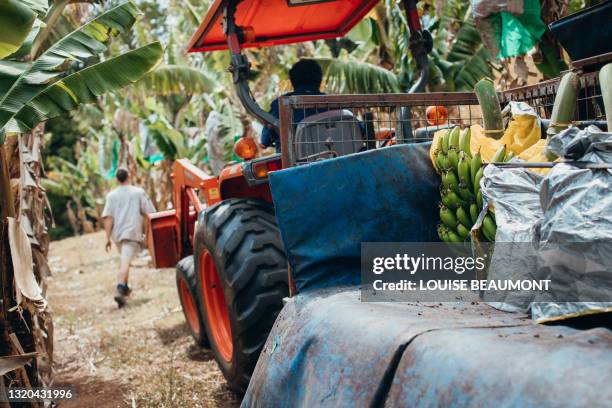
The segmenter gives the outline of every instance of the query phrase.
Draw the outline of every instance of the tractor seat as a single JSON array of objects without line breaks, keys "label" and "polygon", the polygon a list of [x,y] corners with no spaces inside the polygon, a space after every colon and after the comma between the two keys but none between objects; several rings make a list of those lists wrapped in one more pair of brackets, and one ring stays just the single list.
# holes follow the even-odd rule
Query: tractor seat
[{"label": "tractor seat", "polygon": [[297,125],[294,144],[296,164],[311,162],[356,153],[365,149],[365,140],[362,128],[359,121],[350,110],[333,110],[306,117]]}]

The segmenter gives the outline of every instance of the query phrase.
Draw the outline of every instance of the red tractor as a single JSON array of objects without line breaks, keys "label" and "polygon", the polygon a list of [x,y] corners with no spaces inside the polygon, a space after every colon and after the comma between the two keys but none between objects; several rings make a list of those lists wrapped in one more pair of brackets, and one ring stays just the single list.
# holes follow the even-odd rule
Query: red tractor
[{"label": "red tractor", "polygon": [[[261,350],[292,285],[272,203],[268,173],[289,166],[286,146],[282,146],[283,153],[254,160],[256,149],[251,139],[240,139],[235,147],[236,153],[247,161],[225,167],[218,178],[207,174],[186,160],[176,160],[173,169],[174,192],[173,197],[174,209],[153,214],[150,218],[149,248],[157,267],[171,267],[177,264],[177,287],[183,310],[191,332],[199,346],[209,345],[230,387],[238,393],[245,391]],[[231,56],[230,68],[239,98],[248,112],[282,136],[278,119],[262,109],[253,98],[248,86],[250,64],[241,50],[248,47],[259,47],[337,37],[345,34],[378,4],[378,0],[216,0],[189,45],[189,52],[204,52],[229,49]],[[411,91],[417,91],[423,88],[427,78],[427,49],[431,47],[430,37],[420,27],[415,1],[404,1],[411,30],[411,48],[422,74]]]}]

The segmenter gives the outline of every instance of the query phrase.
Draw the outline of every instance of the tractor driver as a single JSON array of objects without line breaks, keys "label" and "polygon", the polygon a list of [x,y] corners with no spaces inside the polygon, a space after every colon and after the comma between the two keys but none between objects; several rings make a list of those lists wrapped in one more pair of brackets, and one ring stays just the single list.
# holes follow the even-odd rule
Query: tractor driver
[{"label": "tractor driver", "polygon": [[[283,96],[302,95],[325,95],[320,90],[323,75],[321,67],[315,60],[305,59],[301,59],[294,65],[289,72],[290,80],[294,91]],[[261,144],[265,147],[274,146],[277,152],[281,152],[280,138],[274,129],[268,126],[264,126],[261,136]],[[303,120],[304,118],[322,112],[319,110],[310,108],[308,109],[298,110],[294,111],[293,123],[296,124]],[[279,105],[278,98],[272,102],[269,113],[279,119]]]}]

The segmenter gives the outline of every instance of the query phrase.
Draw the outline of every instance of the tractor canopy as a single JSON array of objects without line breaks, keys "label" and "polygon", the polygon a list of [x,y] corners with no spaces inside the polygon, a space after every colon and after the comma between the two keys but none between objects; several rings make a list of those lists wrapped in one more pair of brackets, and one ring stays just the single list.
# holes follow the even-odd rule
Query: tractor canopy
[{"label": "tractor canopy", "polygon": [[[236,24],[244,29],[246,34],[240,48],[264,47],[275,45],[333,38],[345,35],[352,28],[373,8],[378,4],[380,0],[244,0],[239,2],[235,15]],[[210,8],[198,30],[189,43],[188,48],[190,52],[203,52],[228,49],[222,25],[224,11],[230,0],[216,0]]]}]

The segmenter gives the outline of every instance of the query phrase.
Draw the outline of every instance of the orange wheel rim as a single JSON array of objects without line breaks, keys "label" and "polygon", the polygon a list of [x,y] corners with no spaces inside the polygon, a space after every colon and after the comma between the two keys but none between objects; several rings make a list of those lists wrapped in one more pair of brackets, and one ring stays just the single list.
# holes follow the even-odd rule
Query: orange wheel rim
[{"label": "orange wheel rim", "polygon": [[218,276],[215,264],[211,254],[208,250],[204,250],[200,259],[200,274],[202,285],[203,296],[210,329],[214,342],[221,357],[227,362],[231,361],[233,351],[232,336],[229,318],[222,285]]},{"label": "orange wheel rim", "polygon": [[200,327],[197,308],[193,297],[186,282],[184,278],[179,278],[179,294],[183,308],[184,313],[187,321],[192,330],[195,334],[199,335],[201,329]]}]

